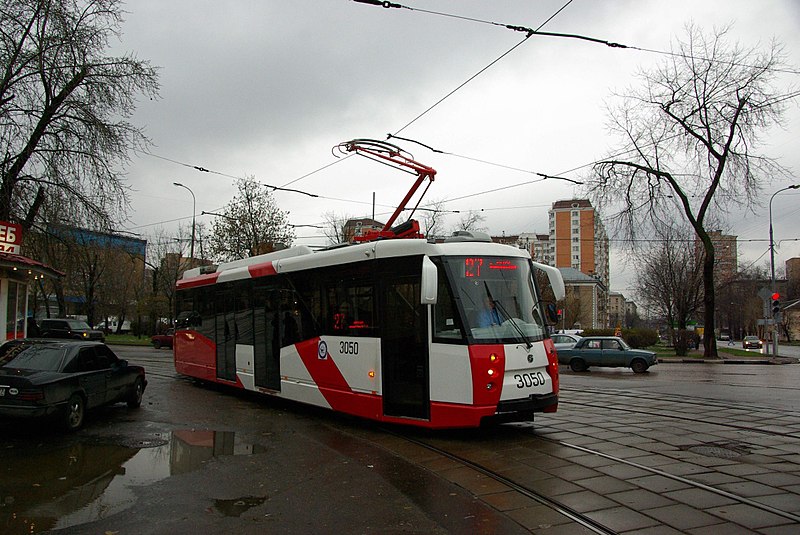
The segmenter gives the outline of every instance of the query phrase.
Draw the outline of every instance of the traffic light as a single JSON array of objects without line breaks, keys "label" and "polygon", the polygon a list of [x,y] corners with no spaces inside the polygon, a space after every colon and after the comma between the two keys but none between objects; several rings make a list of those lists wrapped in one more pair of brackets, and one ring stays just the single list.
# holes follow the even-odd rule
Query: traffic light
[{"label": "traffic light", "polygon": [[772,314],[773,316],[777,316],[780,312],[780,293],[776,292],[772,294]]}]

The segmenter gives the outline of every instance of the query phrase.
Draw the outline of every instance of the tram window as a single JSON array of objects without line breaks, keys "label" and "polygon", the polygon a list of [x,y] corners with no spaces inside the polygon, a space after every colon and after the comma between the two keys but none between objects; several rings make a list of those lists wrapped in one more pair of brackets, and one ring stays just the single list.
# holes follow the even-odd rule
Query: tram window
[{"label": "tram window", "polygon": [[327,288],[327,300],[329,311],[326,326],[327,334],[336,334],[352,336],[372,336],[375,328],[374,319],[374,293],[372,285],[346,285],[342,282]]},{"label": "tram window", "polygon": [[201,320],[200,315],[195,306],[195,297],[198,297],[195,291],[186,291],[188,292],[179,293],[177,303],[177,313],[176,324],[177,328],[192,328],[198,326]]},{"label": "tram window", "polygon": [[464,337],[460,319],[457,309],[453,301],[452,296],[447,284],[447,278],[440,264],[436,266],[439,270],[437,296],[437,304],[433,306],[434,322],[434,339],[438,342],[443,342],[464,341]]},{"label": "tram window", "polygon": [[253,345],[253,313],[251,297],[252,293],[252,287],[248,284],[241,284],[236,290],[235,298],[236,302],[235,327],[235,336],[238,343],[249,345]]}]

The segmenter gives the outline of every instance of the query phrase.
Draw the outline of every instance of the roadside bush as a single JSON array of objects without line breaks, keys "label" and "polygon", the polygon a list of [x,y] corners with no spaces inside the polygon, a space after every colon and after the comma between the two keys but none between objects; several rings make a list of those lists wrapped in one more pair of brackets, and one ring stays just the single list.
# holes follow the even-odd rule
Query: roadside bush
[{"label": "roadside bush", "polygon": [[[622,329],[621,336],[632,348],[645,348],[657,344],[659,339],[657,331],[653,329],[643,329]],[[614,336],[616,329],[585,329],[581,335],[584,336]]]},{"label": "roadside bush", "polygon": [[634,348],[644,348],[655,345],[657,344],[659,340],[657,331],[653,329],[631,329],[622,331],[622,337]]}]

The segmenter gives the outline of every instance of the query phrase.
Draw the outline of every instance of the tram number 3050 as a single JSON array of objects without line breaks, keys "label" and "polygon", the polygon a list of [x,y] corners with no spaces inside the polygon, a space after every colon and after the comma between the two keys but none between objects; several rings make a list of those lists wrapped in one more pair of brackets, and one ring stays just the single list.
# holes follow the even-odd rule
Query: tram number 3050
[{"label": "tram number 3050", "polygon": [[543,372],[536,372],[534,373],[529,373],[515,374],[513,378],[517,381],[516,385],[518,389],[527,388],[538,386],[545,384],[545,378]]},{"label": "tram number 3050", "polygon": [[359,350],[357,341],[339,341],[339,353],[345,355],[358,355]]}]

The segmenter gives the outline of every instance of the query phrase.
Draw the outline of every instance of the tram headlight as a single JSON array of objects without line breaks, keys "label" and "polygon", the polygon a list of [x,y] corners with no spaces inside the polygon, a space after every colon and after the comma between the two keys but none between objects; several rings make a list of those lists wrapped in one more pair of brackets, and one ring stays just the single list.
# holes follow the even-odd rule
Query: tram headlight
[{"label": "tram headlight", "polygon": [[498,360],[498,356],[494,353],[492,353],[489,357],[490,362],[493,363],[497,361]]},{"label": "tram headlight", "polygon": [[495,371],[493,368],[489,368],[487,371],[487,373],[490,377],[494,376],[496,372]]},{"label": "tram headlight", "polygon": [[487,392],[488,391],[490,391],[494,389],[494,383],[490,382],[486,385]]}]

